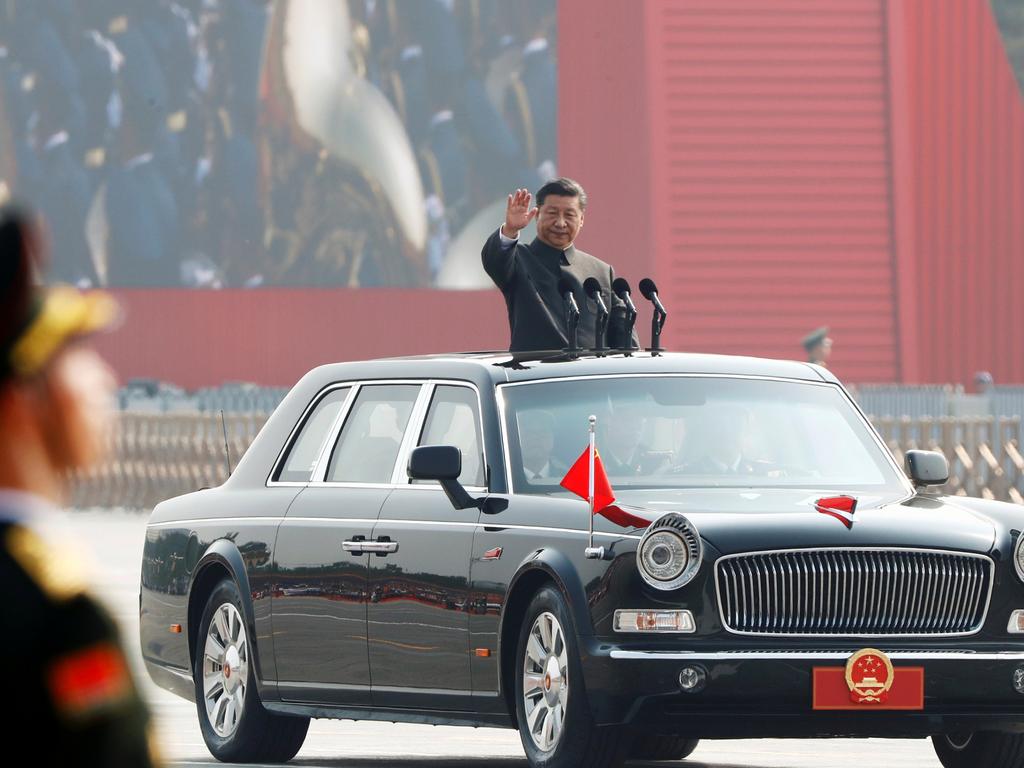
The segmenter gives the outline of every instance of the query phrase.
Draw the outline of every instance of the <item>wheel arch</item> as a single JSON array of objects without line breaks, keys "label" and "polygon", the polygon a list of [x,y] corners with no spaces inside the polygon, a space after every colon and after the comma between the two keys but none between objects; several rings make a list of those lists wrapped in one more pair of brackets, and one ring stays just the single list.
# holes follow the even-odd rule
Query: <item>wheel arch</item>
[{"label": "wheel arch", "polygon": [[513,722],[516,723],[516,710],[514,676],[516,652],[520,627],[527,608],[534,594],[546,585],[555,586],[565,599],[573,620],[574,630],[578,638],[593,634],[593,626],[584,590],[575,567],[564,553],[553,549],[543,549],[533,553],[521,564],[510,582],[502,612],[499,630],[499,652],[501,692]]},{"label": "wheel arch", "polygon": [[187,613],[187,624],[190,670],[194,669],[198,643],[198,632],[203,612],[210,595],[221,581],[229,579],[234,582],[241,596],[242,608],[254,663],[257,682],[262,682],[258,643],[256,639],[255,622],[248,577],[242,556],[234,542],[227,539],[219,539],[211,544],[195,567],[190,585]]}]

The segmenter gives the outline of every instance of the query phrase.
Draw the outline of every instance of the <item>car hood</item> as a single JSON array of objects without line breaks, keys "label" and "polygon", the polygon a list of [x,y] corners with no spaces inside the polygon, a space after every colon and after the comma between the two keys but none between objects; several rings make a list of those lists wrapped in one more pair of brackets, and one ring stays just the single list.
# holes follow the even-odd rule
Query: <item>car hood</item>
[{"label": "car hood", "polygon": [[702,538],[724,554],[754,551],[814,547],[874,546],[948,549],[984,553],[991,551],[1001,525],[996,519],[946,500],[922,496],[898,499],[866,494],[851,494],[859,500],[850,530],[836,518],[817,512],[813,503],[822,496],[835,495],[804,489],[751,490],[747,489],[692,489],[688,490],[642,490],[622,492],[618,503],[624,510],[651,521],[668,512],[679,512],[692,521]]}]

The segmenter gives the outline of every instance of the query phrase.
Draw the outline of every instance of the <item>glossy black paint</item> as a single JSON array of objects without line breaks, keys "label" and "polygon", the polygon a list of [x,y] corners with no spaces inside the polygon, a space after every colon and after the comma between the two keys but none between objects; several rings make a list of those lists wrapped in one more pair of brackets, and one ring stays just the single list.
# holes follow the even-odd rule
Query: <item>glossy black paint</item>
[{"label": "glossy black paint", "polygon": [[[532,360],[480,354],[341,364],[315,369],[294,386],[224,486],[165,501],[152,512],[142,562],[140,643],[154,681],[188,698],[201,607],[216,581],[232,577],[248,597],[246,608],[261,697],[269,709],[317,716],[515,726],[510,690],[520,612],[540,583],[554,583],[566,596],[580,642],[587,697],[596,721],[670,729],[693,736],[925,735],[956,727],[1018,729],[1024,720],[1024,699],[1009,686],[1017,660],[924,660],[928,709],[921,713],[857,713],[853,716],[810,712],[809,674],[816,662],[801,658],[706,659],[709,682],[702,694],[683,695],[676,684],[681,659],[624,659],[611,654],[626,651],[708,654],[728,651],[851,652],[872,643],[887,651],[1024,651],[1024,641],[1005,630],[1010,610],[1024,607],[1024,588],[1010,561],[1024,518],[1019,507],[977,499],[945,498],[907,489],[890,497],[861,497],[852,529],[814,511],[807,490],[757,488],[632,491],[620,499],[649,520],[669,510],[685,514],[703,537],[704,561],[693,582],[668,594],[651,589],[636,572],[635,552],[642,532],[595,518],[596,542],[608,551],[605,560],[584,559],[590,512],[575,498],[510,495],[500,431],[498,386],[507,382],[574,376],[669,373],[760,376],[839,384],[824,370],[802,364],[726,357],[678,355]],[[982,553],[994,560],[996,575],[987,622],[973,637],[893,640],[741,637],[722,628],[713,577],[714,563],[722,555],[776,548],[897,546]],[[467,490],[483,503],[458,510],[438,485],[275,484],[267,481],[296,423],[315,396],[329,385],[376,379],[467,382],[479,391],[488,488]],[[611,621],[616,608],[668,607],[690,608],[698,626],[694,635],[615,634]],[[395,541],[398,550],[378,555],[344,551],[345,541]],[[169,632],[171,624],[183,624],[183,634]]]}]

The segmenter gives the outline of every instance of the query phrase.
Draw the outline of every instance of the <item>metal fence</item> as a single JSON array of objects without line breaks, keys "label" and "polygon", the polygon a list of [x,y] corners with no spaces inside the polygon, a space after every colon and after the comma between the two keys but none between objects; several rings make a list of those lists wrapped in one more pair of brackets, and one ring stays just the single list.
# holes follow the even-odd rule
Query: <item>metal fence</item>
[{"label": "metal fence", "polygon": [[[75,507],[123,507],[147,509],[164,499],[223,482],[227,474],[222,423],[219,413],[122,413],[111,441],[110,460],[93,471],[74,478],[72,502]],[[1024,457],[1022,453],[1021,417],[969,417],[913,418],[874,417],[874,424],[901,464],[905,451],[918,448],[941,450],[950,461],[951,475],[946,492],[1024,503]],[[236,464],[270,414],[262,412],[225,414],[231,463]]]}]

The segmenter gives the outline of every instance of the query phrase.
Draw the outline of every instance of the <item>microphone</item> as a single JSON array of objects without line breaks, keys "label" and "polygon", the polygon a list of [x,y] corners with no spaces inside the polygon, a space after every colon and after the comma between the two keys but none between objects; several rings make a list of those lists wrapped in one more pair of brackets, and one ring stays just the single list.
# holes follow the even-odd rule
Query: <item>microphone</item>
[{"label": "microphone", "polygon": [[649,278],[643,278],[639,284],[639,288],[643,296],[653,304],[654,308],[654,312],[652,318],[652,334],[651,349],[652,353],[656,353],[662,349],[660,345],[660,336],[665,321],[667,317],[667,313],[658,296],[658,290],[654,281]]},{"label": "microphone", "polygon": [[654,281],[649,278],[643,278],[640,282],[638,287],[644,298],[652,302],[657,310],[667,315],[667,313],[660,301],[658,295],[658,289]]},{"label": "microphone", "polygon": [[565,304],[566,318],[569,340],[569,348],[570,352],[575,352],[579,350],[578,339],[578,326],[580,315],[579,307],[576,300],[571,282],[564,277],[559,279],[557,287],[559,293],[563,298]]},{"label": "microphone", "polygon": [[623,342],[624,348],[629,350],[633,349],[632,337],[633,329],[637,314],[637,311],[631,297],[631,289],[629,284],[624,278],[618,277],[612,282],[612,289],[616,296],[624,303],[626,308],[625,325],[624,331],[625,335]]},{"label": "microphone", "polygon": [[609,316],[609,312],[602,295],[599,281],[593,277],[589,277],[584,282],[583,287],[586,294],[597,306],[597,312],[595,320],[595,350],[601,351],[606,349],[605,338],[605,334]]}]

